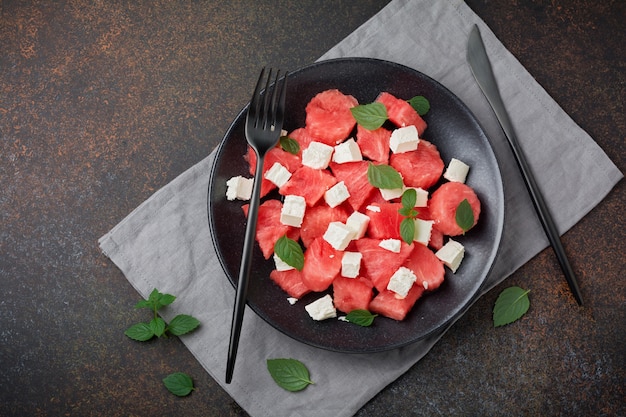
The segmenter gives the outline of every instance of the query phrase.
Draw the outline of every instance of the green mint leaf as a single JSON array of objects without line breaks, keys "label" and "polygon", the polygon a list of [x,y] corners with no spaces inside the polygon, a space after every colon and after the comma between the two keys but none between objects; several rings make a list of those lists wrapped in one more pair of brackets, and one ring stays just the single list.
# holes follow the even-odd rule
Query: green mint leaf
[{"label": "green mint leaf", "polygon": [[180,372],[176,372],[169,375],[163,379],[163,383],[170,392],[177,396],[181,397],[186,396],[191,393],[194,388],[193,382],[190,376],[184,373]]},{"label": "green mint leaf", "polygon": [[199,321],[195,318],[189,315],[180,314],[174,317],[170,322],[166,329],[168,331],[173,335],[178,336],[185,334],[190,332],[199,326]]},{"label": "green mint leaf", "polygon": [[282,388],[288,391],[294,392],[302,390],[313,383],[310,379],[309,372],[305,365],[301,362],[295,359],[267,359],[267,368],[274,381]]},{"label": "green mint leaf", "polygon": [[458,206],[456,210],[455,217],[457,225],[462,229],[464,233],[473,227],[474,223],[474,214],[471,206],[468,200],[464,199]]},{"label": "green mint leaf", "polygon": [[403,241],[409,245],[413,243],[415,236],[415,221],[411,218],[407,217],[402,220],[400,224],[400,234]]},{"label": "green mint leaf", "polygon": [[291,154],[297,155],[298,154],[300,150],[300,146],[298,142],[294,139],[287,136],[281,136],[279,140],[280,147]]},{"label": "green mint leaf", "polygon": [[368,327],[372,325],[374,318],[378,316],[377,314],[373,314],[366,310],[362,309],[352,310],[352,311],[346,315],[346,319],[350,322],[364,327]]},{"label": "green mint leaf", "polygon": [[429,100],[422,96],[416,96],[407,101],[415,109],[417,113],[421,116],[425,115],[430,109],[430,105]]},{"label": "green mint leaf", "polygon": [[165,329],[166,325],[164,320],[159,317],[155,317],[157,318],[152,319],[149,324],[150,328],[154,335],[158,336],[156,337],[161,337],[165,333]]},{"label": "green mint leaf", "polygon": [[398,189],[403,187],[403,183],[402,176],[393,167],[384,164],[376,165],[370,162],[368,166],[367,176],[368,180],[371,185],[380,189]]},{"label": "green mint leaf", "polygon": [[414,209],[406,207],[403,207],[398,210],[399,214],[400,214],[405,217],[414,218],[418,215],[418,212]]},{"label": "green mint leaf", "polygon": [[388,118],[386,107],[381,103],[375,102],[373,103],[355,106],[350,109],[353,116],[359,125],[368,130],[374,130],[382,126]]},{"label": "green mint leaf", "polygon": [[165,294],[161,293],[155,288],[151,293],[147,301],[153,310],[157,310],[163,307],[173,303],[176,297],[170,294]]},{"label": "green mint leaf", "polygon": [[149,340],[154,337],[155,334],[148,323],[139,323],[132,326],[123,333],[130,338],[137,341],[145,341]]},{"label": "green mint leaf", "polygon": [[493,317],[494,327],[502,326],[514,322],[523,316],[527,311],[529,309],[530,303],[528,295],[529,291],[516,286],[513,286],[505,289],[501,292],[496,301],[493,311]]},{"label": "green mint leaf", "polygon": [[137,309],[144,308],[148,308],[152,309],[152,303],[148,300],[141,300],[133,307]]},{"label": "green mint leaf", "polygon": [[403,193],[401,199],[401,201],[403,208],[413,209],[416,203],[417,195],[417,194],[416,190],[412,188],[407,188]]},{"label": "green mint leaf", "polygon": [[289,265],[300,271],[303,269],[304,263],[304,255],[301,247],[295,240],[288,238],[285,234],[282,237],[278,239],[274,246],[274,251],[279,258]]}]

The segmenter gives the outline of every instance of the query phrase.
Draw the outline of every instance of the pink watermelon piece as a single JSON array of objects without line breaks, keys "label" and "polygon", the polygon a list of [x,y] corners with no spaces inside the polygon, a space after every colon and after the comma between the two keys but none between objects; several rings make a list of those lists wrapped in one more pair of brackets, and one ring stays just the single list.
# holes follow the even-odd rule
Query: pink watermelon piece
[{"label": "pink watermelon piece", "polygon": [[314,169],[304,165],[294,171],[291,177],[279,190],[280,195],[298,195],[304,197],[308,207],[314,206],[324,195],[327,190],[337,183],[336,179],[329,171],[325,170]]},{"label": "pink watermelon piece", "polygon": [[299,151],[298,155],[301,159],[302,151],[306,149],[312,141],[315,141],[315,137],[310,134],[306,128],[298,128],[288,134],[288,138],[289,137],[297,141],[300,147],[300,151]]},{"label": "pink watermelon piece", "polygon": [[376,239],[401,239],[400,230],[400,225],[404,217],[398,212],[402,207],[402,203],[388,202],[371,204],[369,207],[373,206],[378,207],[379,211],[368,209],[365,210],[365,214],[370,217],[367,233],[369,237]]},{"label": "pink watermelon piece", "polygon": [[342,205],[332,208],[325,204],[321,203],[313,207],[308,208],[300,229],[300,237],[304,246],[308,247],[314,239],[324,234],[327,229],[330,222],[335,221],[343,223],[347,220],[349,214]]},{"label": "pink watermelon piece", "polygon": [[270,278],[282,289],[290,296],[298,299],[311,291],[303,282],[301,272],[296,269],[291,270],[284,271],[272,270],[270,273]]},{"label": "pink watermelon piece", "polygon": [[343,181],[350,195],[347,201],[354,210],[359,210],[363,204],[376,189],[369,182],[367,178],[368,161],[364,161],[350,162],[339,164],[332,162],[330,164],[330,168],[338,182]]},{"label": "pink watermelon piece", "polygon": [[417,285],[413,285],[405,298],[401,299],[397,298],[395,293],[386,289],[375,296],[370,303],[369,308],[370,312],[382,315],[383,316],[400,321],[404,320],[407,315],[424,292],[423,286]]},{"label": "pink watermelon piece", "polygon": [[[265,259],[269,259],[274,254],[274,246],[277,240],[286,234],[290,238],[297,241],[299,238],[299,229],[285,225],[280,222],[280,214],[282,207],[282,203],[278,200],[271,199],[265,201],[259,206],[258,213],[258,217],[256,234],[256,238]],[[247,217],[249,205],[246,204],[241,207]]]},{"label": "pink watermelon piece", "polygon": [[414,245],[408,245],[404,242],[401,242],[401,248],[400,253],[395,253],[383,248],[379,246],[381,239],[361,238],[354,242],[355,249],[362,254],[360,275],[366,277],[371,281],[378,291],[385,290],[390,279],[393,274],[406,260],[412,251]]},{"label": "pink watermelon piece", "polygon": [[400,99],[387,92],[381,92],[376,101],[384,104],[387,110],[389,120],[398,127],[403,127],[413,125],[417,128],[419,137],[422,136],[427,127],[426,123],[413,107],[405,100]]},{"label": "pink watermelon piece", "polygon": [[329,89],[318,94],[310,100],[306,107],[306,130],[319,141],[327,144],[333,146],[344,140],[349,136],[355,125],[356,121],[352,115],[350,109],[358,105],[358,101],[352,96],[344,94],[336,89]]},{"label": "pink watermelon piece", "polygon": [[421,139],[416,150],[397,154],[390,155],[390,165],[396,169],[402,176],[404,180],[404,184],[409,187],[419,187],[427,190],[438,182],[444,170],[444,163],[436,146],[429,142]]},{"label": "pink watermelon piece", "polygon": [[389,145],[390,141],[391,131],[383,127],[371,131],[364,128],[360,125],[357,125],[357,131],[356,136],[359,147],[363,156],[375,162],[386,164],[388,163],[390,150]]},{"label": "pink watermelon piece", "polygon": [[341,276],[337,276],[333,282],[333,299],[335,307],[342,312],[347,313],[357,309],[361,309],[368,310],[373,294],[373,284],[368,280],[362,277],[352,278],[348,278]]},{"label": "pink watermelon piece", "polygon": [[456,221],[456,210],[459,204],[466,198],[472,208],[474,216],[474,223],[472,227],[476,225],[480,216],[481,208],[480,202],[473,189],[464,183],[452,182],[448,182],[441,185],[432,195],[429,204],[430,215],[435,222],[436,228],[441,231],[444,235],[455,236],[462,234],[463,230],[458,225]]},{"label": "pink watermelon piece", "polygon": [[[263,171],[264,175],[277,161],[287,169],[287,170],[293,173],[301,166],[301,161],[300,157],[285,151],[282,148],[276,147],[266,153],[263,166]],[[245,157],[249,164],[249,172],[253,177],[255,173],[257,156],[254,150],[248,145],[248,151]],[[263,177],[261,185],[261,192],[260,196],[263,197],[276,188],[276,185]]]},{"label": "pink watermelon piece", "polygon": [[414,244],[413,250],[403,265],[412,270],[417,278],[414,285],[422,286],[428,291],[432,291],[438,288],[444,282],[445,272],[443,263],[437,258],[432,250],[421,244]]},{"label": "pink watermelon piece", "polygon": [[304,253],[304,266],[302,270],[302,279],[305,285],[312,290],[318,292],[325,291],[339,274],[341,269],[342,252],[336,250],[320,236],[312,241]]}]

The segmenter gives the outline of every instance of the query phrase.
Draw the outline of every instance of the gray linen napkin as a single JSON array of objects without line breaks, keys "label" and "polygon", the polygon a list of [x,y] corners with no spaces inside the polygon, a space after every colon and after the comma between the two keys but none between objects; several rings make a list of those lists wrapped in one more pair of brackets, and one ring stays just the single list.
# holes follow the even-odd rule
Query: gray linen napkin
[{"label": "gray linen napkin", "polygon": [[[389,352],[364,355],[349,355],[324,351],[301,344],[277,332],[248,309],[246,313],[233,384],[227,385],[223,382],[234,291],[221,269],[210,238],[206,210],[206,196],[214,152],[156,193],[99,240],[100,248],[121,270],[141,295],[147,297],[153,288],[176,294],[179,301],[162,313],[167,320],[180,313],[192,314],[203,323],[197,331],[180,338],[204,367],[247,412],[254,416],[351,416],[369,400],[423,357],[441,336]],[[395,0],[320,59],[350,56],[374,57],[397,62],[414,68],[438,80],[464,101],[480,121],[491,140],[501,166],[505,192],[505,225],[501,249],[484,291],[492,288],[548,245],[502,133],[486,100],[473,80],[465,59],[466,39],[473,24],[479,25],[514,124],[530,163],[537,176],[561,234],[569,229],[600,201],[622,177],[621,173],[591,138],[574,123],[498,40],[484,23],[462,1],[422,0]],[[308,365],[316,385],[296,394],[286,392],[274,384],[264,364],[267,358],[294,357]],[[368,382],[352,389],[355,380]]]}]

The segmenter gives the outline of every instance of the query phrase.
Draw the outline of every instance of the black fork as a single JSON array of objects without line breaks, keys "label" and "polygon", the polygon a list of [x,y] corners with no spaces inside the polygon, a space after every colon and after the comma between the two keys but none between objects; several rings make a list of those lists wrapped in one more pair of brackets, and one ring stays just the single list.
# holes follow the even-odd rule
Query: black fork
[{"label": "black fork", "polygon": [[[263,68],[256,85],[248,110],[245,127],[245,133],[248,144],[254,149],[257,157],[253,188],[249,206],[245,236],[232,319],[225,382],[230,383],[232,379],[246,302],[247,287],[251,266],[251,260],[255,240],[261,185],[263,177],[263,166],[266,153],[278,143],[284,119],[286,90],[287,73],[283,74],[282,82],[279,83],[280,70],[276,71],[274,83],[272,84],[272,69],[270,69],[265,84],[265,68]],[[264,83],[266,88],[262,89]]]}]

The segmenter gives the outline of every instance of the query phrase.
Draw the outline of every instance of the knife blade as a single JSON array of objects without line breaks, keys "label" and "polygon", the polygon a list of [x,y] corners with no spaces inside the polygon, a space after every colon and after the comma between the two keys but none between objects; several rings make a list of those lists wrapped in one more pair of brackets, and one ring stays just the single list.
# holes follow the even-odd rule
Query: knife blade
[{"label": "knife blade", "polygon": [[542,226],[555,253],[570,289],[579,305],[583,304],[582,298],[578,283],[561,242],[558,231],[522,149],[502,99],[478,26],[474,25],[469,36],[467,50],[467,59],[473,75],[492,108],[501,127],[509,143]]}]

